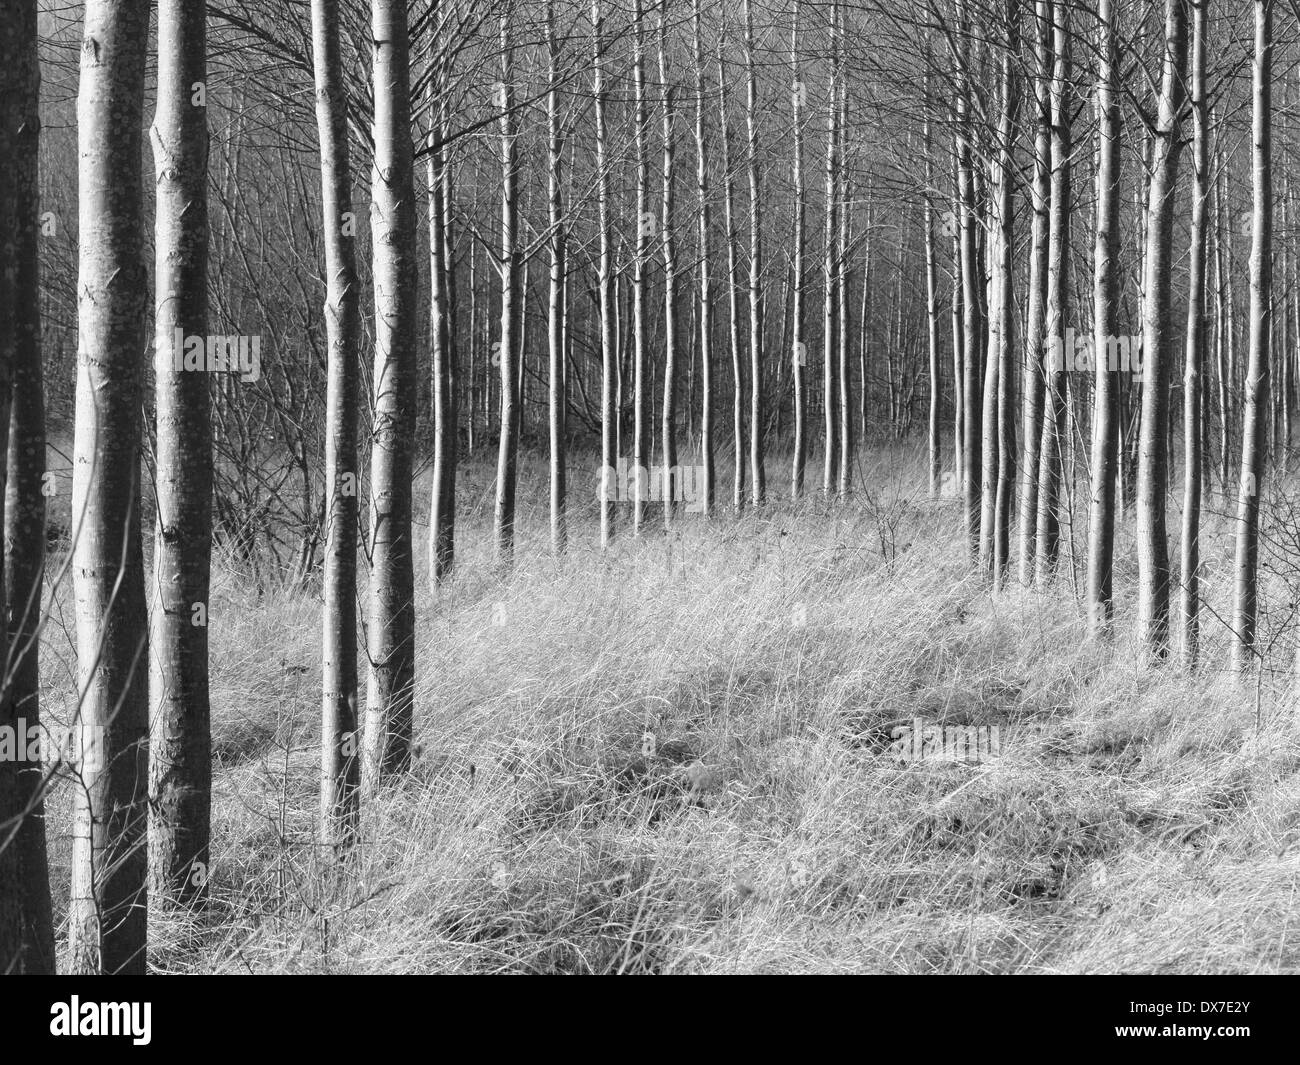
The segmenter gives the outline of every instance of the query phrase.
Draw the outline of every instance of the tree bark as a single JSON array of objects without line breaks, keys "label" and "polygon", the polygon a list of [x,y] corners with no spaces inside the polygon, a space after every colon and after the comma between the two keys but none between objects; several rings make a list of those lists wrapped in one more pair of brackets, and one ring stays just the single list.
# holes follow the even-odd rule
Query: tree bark
[{"label": "tree bark", "polygon": [[1273,54],[1273,0],[1255,0],[1255,50],[1253,68],[1252,244],[1250,266],[1251,311],[1250,316],[1250,340],[1243,420],[1241,474],[1238,497],[1236,542],[1233,571],[1233,606],[1231,632],[1231,668],[1243,672],[1253,663],[1257,616],[1257,591],[1259,504],[1266,468],[1265,456],[1272,320],[1272,215],[1273,209],[1271,101]]},{"label": "tree bark", "polygon": [[744,417],[745,384],[740,334],[738,239],[736,230],[728,106],[728,95],[724,55],[724,34],[719,32],[717,63],[719,79],[719,121],[722,145],[722,167],[725,241],[727,247],[729,338],[733,375],[733,459],[734,465],[733,510],[738,515],[743,512],[745,499],[745,450]]},{"label": "tree bark", "polygon": [[[972,139],[974,134],[971,104],[973,93],[970,71],[969,44],[958,49],[956,60],[958,71],[957,102],[958,158],[964,326],[963,349],[963,467],[962,488],[968,557],[973,566],[979,559],[981,449],[980,356],[982,333],[978,228]],[[963,37],[968,38],[971,26],[966,0],[958,0],[958,17]]]},{"label": "tree bark", "polygon": [[1107,631],[1113,614],[1113,571],[1118,429],[1119,369],[1109,364],[1110,339],[1118,336],[1120,271],[1119,236],[1122,188],[1122,120],[1118,95],[1118,50],[1114,0],[1100,0],[1098,7],[1100,38],[1096,106],[1099,128],[1096,224],[1093,289],[1095,375],[1092,436],[1092,465],[1086,602],[1090,635],[1099,636]]},{"label": "tree bark", "polygon": [[141,171],[144,77],[149,24],[148,0],[88,0],[85,9],[77,114],[79,158],[78,363],[72,508],[74,534],[73,563],[83,760],[74,799],[68,969],[75,974],[143,974],[146,969],[148,648],[140,523],[141,408],[148,282],[143,249],[144,216]]},{"label": "tree bark", "polygon": [[[39,207],[40,67],[38,53],[38,6],[35,0],[11,0],[0,24],[0,79],[4,82],[0,110],[0,207],[3,217],[0,244],[12,243],[13,259],[5,264],[0,321],[13,323],[7,337],[0,325],[0,365],[11,367],[11,395],[4,517],[7,639],[10,653],[9,700],[0,702],[0,713],[24,722],[29,731],[40,727],[39,640],[42,617],[46,511],[44,491],[46,449],[40,306]],[[11,762],[15,770],[9,799],[0,798],[0,821],[20,817],[3,861],[12,860],[12,887],[0,887],[13,909],[1,937],[21,942],[21,957],[14,963],[14,946],[0,945],[0,969],[36,974],[54,974],[55,951],[47,856],[43,765]]]},{"label": "tree bark", "polygon": [[[853,461],[856,455],[854,432],[854,411],[851,339],[850,260],[852,213],[846,142],[848,121],[847,98],[847,77],[837,78],[839,91],[837,128],[839,169],[838,173],[837,194],[839,229],[835,274],[839,395],[839,462],[837,496],[840,502],[847,502],[852,490]],[[838,4],[834,6],[836,63],[843,73],[844,37],[843,9]]]},{"label": "tree bark", "polygon": [[1015,321],[1013,292],[1015,139],[1020,100],[1015,68],[1020,47],[1020,0],[1005,0],[1006,50],[1003,58],[1002,81],[1002,112],[999,129],[999,158],[994,189],[997,205],[995,241],[996,291],[996,331],[990,330],[990,373],[996,374],[994,415],[997,433],[997,458],[993,513],[992,560],[994,587],[1001,590],[1010,567],[1010,542],[1015,470],[1015,441],[1013,347]]},{"label": "tree bark", "polygon": [[375,303],[374,423],[372,437],[369,530],[370,578],[367,636],[369,664],[362,772],[363,791],[370,793],[385,779],[410,767],[413,722],[414,652],[414,593],[411,495],[415,430],[417,273],[415,236],[416,218],[410,107],[409,46],[406,7],[403,0],[372,0],[372,36],[374,52],[374,161],[372,173],[372,245]]},{"label": "tree bark", "polygon": [[[839,54],[833,39],[827,104],[823,272],[823,400],[826,443],[823,474],[823,494],[828,500],[832,493],[838,468],[839,443],[838,418],[836,406],[838,350],[836,330],[838,315],[837,287],[839,250],[838,245],[839,225],[837,200],[839,192],[839,111],[837,105],[840,77]],[[833,15],[831,34],[835,33]]]},{"label": "tree bark", "polygon": [[1139,577],[1138,628],[1139,643],[1154,657],[1165,658],[1169,648],[1169,568],[1166,525],[1168,482],[1168,455],[1169,385],[1174,343],[1171,298],[1172,274],[1172,236],[1179,161],[1182,144],[1182,112],[1186,95],[1187,39],[1189,0],[1167,0],[1164,67],[1158,121],[1153,147],[1153,164],[1149,195],[1143,312],[1143,388],[1137,495],[1137,536]]},{"label": "tree bark", "polygon": [[648,510],[649,474],[652,452],[650,417],[651,398],[649,377],[651,373],[646,302],[646,266],[650,252],[650,239],[655,233],[655,219],[648,207],[649,172],[647,138],[648,127],[644,51],[644,12],[642,0],[634,0],[633,66],[635,155],[636,161],[636,211],[637,215],[632,282],[633,317],[633,536],[641,536]]},{"label": "tree bark", "polygon": [[[938,281],[933,201],[934,173],[932,157],[933,145],[930,114],[928,108],[924,120],[923,150],[925,161],[925,195],[923,207],[924,250],[925,254],[928,361],[929,379],[928,444],[928,492],[932,501],[939,498],[941,489],[943,436],[941,420],[942,404],[942,367],[939,340]],[[931,80],[927,72],[927,109]]]},{"label": "tree bark", "polygon": [[1050,245],[1050,212],[1052,183],[1051,140],[1052,125],[1050,88],[1053,64],[1053,0],[1036,0],[1035,20],[1036,28],[1034,71],[1034,175],[1031,187],[1032,217],[1029,260],[1028,301],[1023,369],[1022,410],[1023,446],[1021,464],[1022,486],[1020,500],[1018,549],[1019,582],[1027,586],[1033,583],[1036,552],[1039,453],[1045,398],[1045,324]]},{"label": "tree bark", "polygon": [[1202,483],[1202,381],[1206,342],[1206,305],[1207,209],[1210,192],[1209,151],[1209,120],[1206,79],[1207,26],[1209,0],[1192,0],[1193,32],[1191,92],[1194,125],[1193,144],[1194,193],[1189,258],[1189,295],[1187,317],[1184,383],[1184,493],[1181,538],[1181,629],[1180,650],[1185,667],[1195,669],[1199,654],[1199,535]]},{"label": "tree bark", "polygon": [[761,506],[765,500],[766,484],[764,454],[764,411],[762,381],[764,330],[763,269],[762,246],[762,197],[761,174],[758,153],[758,102],[755,66],[753,21],[751,0],[744,0],[745,36],[747,159],[750,207],[749,307],[750,313],[750,456],[752,501],[754,506]]},{"label": "tree bark", "polygon": [[601,356],[601,431],[602,469],[600,493],[600,536],[602,550],[609,550],[615,534],[615,501],[612,480],[618,458],[618,395],[617,391],[618,357],[614,331],[616,311],[613,295],[613,259],[610,215],[606,104],[604,73],[604,16],[600,0],[592,0],[593,46],[593,87],[596,152],[596,182],[599,234],[598,291]]},{"label": "tree bark", "polygon": [[700,0],[693,0],[693,39],[696,95],[695,128],[697,170],[698,226],[699,259],[698,266],[699,302],[699,334],[701,369],[701,407],[700,442],[704,492],[701,512],[707,519],[713,512],[715,487],[713,409],[714,390],[713,379],[713,353],[712,302],[710,268],[711,258],[708,150],[705,128],[705,74],[700,5]]},{"label": "tree bark", "polygon": [[[459,448],[455,364],[455,323],[452,311],[453,287],[449,257],[450,239],[450,175],[445,145],[440,143],[446,134],[445,100],[439,99],[434,107],[427,167],[429,219],[431,332],[433,341],[431,394],[434,429],[434,453],[430,497],[429,583],[432,592],[450,572],[454,562],[455,482]],[[439,91],[446,92],[445,81]]]},{"label": "tree bark", "polygon": [[550,443],[550,524],[552,551],[561,556],[567,549],[567,534],[564,333],[564,286],[566,239],[562,189],[563,142],[560,125],[558,90],[560,47],[556,33],[554,0],[547,0],[548,87],[547,100],[548,162],[548,213],[550,257],[548,316],[548,420]]},{"label": "tree bark", "polygon": [[347,102],[342,79],[337,0],[312,0],[312,19],[317,121],[321,161],[322,201],[326,271],[327,387],[325,489],[327,511],[323,585],[324,598],[322,670],[321,841],[336,854],[352,844],[358,819],[359,752],[358,745],[356,588],[358,505],[357,443],[360,311],[355,249],[355,218],[351,208],[351,176],[347,137]]},{"label": "tree bark", "polygon": [[794,222],[792,336],[791,367],[794,425],[792,445],[791,498],[797,502],[803,495],[807,453],[806,430],[806,403],[805,272],[806,191],[804,174],[803,111],[807,88],[800,78],[800,2],[794,1],[791,28],[792,103],[793,136]]},{"label": "tree bark", "polygon": [[1059,513],[1063,455],[1067,429],[1065,372],[1059,355],[1064,352],[1067,335],[1071,194],[1071,163],[1072,143],[1070,125],[1072,102],[1069,90],[1071,73],[1070,8],[1060,0],[1054,6],[1053,76],[1050,89],[1051,109],[1051,202],[1048,225],[1049,235],[1045,335],[1047,345],[1044,400],[1038,459],[1038,490],[1035,541],[1035,581],[1042,587],[1054,578],[1059,553],[1060,525]]},{"label": "tree bark", "polygon": [[677,369],[677,258],[675,234],[675,151],[675,93],[669,66],[666,15],[662,6],[658,18],[658,56],[662,98],[662,138],[663,158],[661,217],[661,246],[664,270],[664,314],[665,354],[661,426],[663,515],[666,531],[671,529],[674,519],[678,472],[676,427]]},{"label": "tree bark", "polygon": [[[205,900],[210,858],[211,750],[207,628],[211,545],[212,450],[209,387],[206,373],[182,370],[167,358],[156,362],[156,519],[150,641],[150,882],[154,898],[165,905],[193,906]],[[205,97],[206,67],[205,8],[180,0],[158,0],[158,102],[152,133],[156,178],[155,251],[155,324],[158,351],[169,351],[175,336],[207,336],[208,140]]]},{"label": "tree bark", "polygon": [[500,19],[501,77],[498,87],[502,203],[500,268],[501,292],[500,337],[495,350],[500,372],[500,422],[494,526],[495,563],[499,573],[509,573],[514,561],[516,488],[518,460],[520,385],[518,366],[521,255],[518,246],[518,155],[513,78],[513,43],[508,15]]}]

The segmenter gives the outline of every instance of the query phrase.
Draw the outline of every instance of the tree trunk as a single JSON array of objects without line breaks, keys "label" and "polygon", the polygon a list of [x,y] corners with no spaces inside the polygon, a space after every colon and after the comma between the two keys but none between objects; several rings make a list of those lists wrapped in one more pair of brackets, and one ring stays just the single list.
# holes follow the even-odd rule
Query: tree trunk
[{"label": "tree trunk", "polygon": [[518,212],[518,157],[513,78],[513,47],[508,16],[503,15],[500,22],[501,76],[498,92],[502,194],[500,273],[501,295],[500,338],[495,349],[500,371],[500,423],[494,527],[495,561],[498,572],[507,574],[513,565],[515,540],[515,503],[518,459],[520,386],[517,369],[520,310],[520,254],[517,244]]},{"label": "tree trunk", "polygon": [[410,765],[414,682],[414,593],[411,496],[415,429],[417,273],[415,236],[416,216],[410,115],[408,26],[403,0],[372,0],[372,37],[374,52],[374,163],[372,173],[372,247],[375,301],[374,419],[372,434],[369,530],[370,579],[367,633],[369,662],[362,774],[363,791],[371,792],[388,776],[403,772]]},{"label": "tree trunk", "polygon": [[806,462],[806,383],[805,294],[804,275],[806,270],[805,257],[806,194],[804,174],[803,117],[806,88],[800,77],[799,48],[800,2],[795,0],[792,14],[791,37],[793,151],[794,194],[795,198],[791,372],[794,415],[791,498],[796,501],[803,496]]},{"label": "tree trunk", "polygon": [[722,167],[724,206],[724,225],[727,254],[729,310],[729,340],[733,372],[733,447],[734,475],[733,508],[736,514],[743,513],[745,494],[744,379],[740,334],[739,292],[740,284],[737,249],[738,240],[735,225],[734,184],[731,165],[730,134],[727,106],[728,95],[724,56],[724,36],[719,32],[717,63],[719,78],[719,107],[722,144]]},{"label": "tree trunk", "polygon": [[604,23],[601,0],[592,0],[593,43],[593,91],[595,115],[596,172],[599,237],[598,289],[602,377],[601,394],[601,429],[602,469],[600,495],[600,529],[602,550],[608,550],[615,535],[615,497],[613,480],[618,459],[618,433],[617,350],[614,332],[616,309],[613,298],[612,240],[609,204],[609,188],[606,105],[604,81]]},{"label": "tree trunk", "polygon": [[840,75],[838,51],[832,46],[827,110],[823,268],[823,346],[824,350],[823,397],[826,442],[823,475],[823,495],[830,499],[838,467],[839,439],[836,404],[837,390],[837,348],[836,325],[838,314],[836,287],[840,252],[837,246],[839,229],[837,199],[839,188],[839,112],[837,106]]},{"label": "tree trunk", "polygon": [[[156,365],[156,523],[150,635],[150,883],[155,900],[190,907],[205,899],[210,860],[211,752],[207,622],[211,544],[212,449],[207,374],[179,369],[171,360],[159,359]],[[156,180],[155,254],[155,319],[158,350],[168,351],[175,336],[207,336],[207,201],[208,137],[205,102],[194,93],[207,79],[205,10],[183,0],[158,0],[158,106],[152,130]]]},{"label": "tree trunk", "polygon": [[849,251],[852,241],[851,191],[847,175],[847,161],[844,154],[844,113],[841,109],[840,137],[841,141],[840,156],[845,162],[840,171],[838,256],[836,274],[838,336],[837,340],[839,389],[838,436],[840,441],[837,498],[846,503],[852,491],[852,464],[856,454],[851,337],[852,333],[851,320]]},{"label": "tree trunk", "polygon": [[1022,404],[1022,487],[1020,501],[1018,551],[1020,584],[1033,584],[1036,553],[1039,454],[1045,398],[1045,318],[1049,270],[1051,193],[1052,187],[1051,139],[1052,125],[1050,86],[1054,61],[1052,41],[1053,0],[1036,0],[1036,32],[1034,74],[1035,119],[1034,174],[1031,192],[1033,215],[1031,230],[1028,288],[1027,332],[1024,350]]},{"label": "tree trunk", "polygon": [[662,99],[662,128],[663,150],[661,244],[664,268],[664,307],[665,357],[662,408],[661,443],[663,462],[661,477],[665,529],[670,530],[674,519],[678,472],[676,426],[677,333],[677,269],[675,231],[675,116],[674,93],[668,59],[666,14],[661,6],[658,23],[658,54]]},{"label": "tree trunk", "polygon": [[1149,196],[1143,311],[1143,394],[1137,495],[1137,538],[1139,575],[1138,634],[1140,642],[1153,657],[1166,657],[1169,647],[1169,568],[1166,527],[1168,483],[1167,433],[1169,414],[1169,384],[1174,342],[1172,322],[1172,236],[1179,161],[1182,144],[1182,112],[1186,95],[1187,39],[1189,0],[1167,0],[1164,69]]},{"label": "tree trunk", "polygon": [[1047,348],[1044,401],[1038,458],[1038,489],[1035,541],[1035,579],[1041,587],[1054,577],[1059,554],[1060,524],[1059,516],[1062,473],[1062,450],[1066,441],[1066,415],[1065,372],[1061,355],[1066,354],[1071,195],[1070,65],[1071,61],[1069,7],[1057,0],[1054,18],[1053,76],[1050,90],[1051,108],[1051,201],[1048,224],[1049,234],[1045,335]]},{"label": "tree trunk", "polygon": [[77,115],[79,154],[78,360],[72,508],[74,534],[73,565],[80,694],[81,784],[74,794],[68,970],[77,974],[143,974],[146,970],[148,646],[140,523],[141,410],[148,282],[142,240],[144,224],[141,166],[144,79],[150,5],[142,0],[88,0],[85,9]]},{"label": "tree trunk", "polygon": [[[12,3],[0,8],[0,126],[0,419],[0,439],[7,451],[17,330],[16,312],[18,212],[18,168],[16,156],[20,122],[26,117],[19,103],[20,83],[28,58],[23,54],[18,22],[23,16]],[[0,758],[0,972],[19,974],[27,971],[27,951],[21,861],[17,838],[25,819],[25,805],[21,801],[19,774],[25,762],[25,741],[16,738],[24,735],[10,686],[8,625],[0,631],[0,653],[6,662],[4,683],[0,688],[0,737],[7,739],[6,750]],[[0,478],[7,477],[7,465]]]},{"label": "tree trunk", "polygon": [[[835,271],[836,304],[838,331],[837,339],[839,391],[839,461],[837,498],[846,503],[852,491],[852,466],[856,453],[854,435],[854,418],[849,287],[852,209],[846,145],[848,117],[847,102],[847,77],[838,77],[839,100],[831,105],[838,109],[837,130],[839,164],[837,190],[839,232]],[[842,73],[844,69],[843,56],[843,10],[837,3],[833,8],[836,64]]]},{"label": "tree trunk", "polygon": [[[971,112],[973,89],[971,82],[969,44],[959,48],[956,58],[958,70],[957,103],[958,157],[964,326],[963,349],[963,498],[968,557],[972,565],[977,564],[979,553],[981,448],[980,357],[982,331],[978,245],[973,150],[973,123]],[[969,35],[970,21],[965,0],[958,0],[959,21],[965,38]]]},{"label": "tree trunk", "polygon": [[645,275],[651,239],[655,230],[655,218],[648,208],[649,169],[647,143],[647,108],[644,63],[644,14],[642,0],[634,0],[633,69],[634,97],[634,131],[636,166],[636,212],[637,216],[632,283],[633,307],[633,492],[633,536],[640,536],[646,519],[652,449],[650,419],[650,355],[648,348]]},{"label": "tree trunk", "polygon": [[954,493],[960,494],[964,480],[964,362],[965,358],[964,335],[964,279],[962,275],[962,238],[958,220],[960,216],[960,184],[957,166],[958,151],[952,154],[952,208],[947,211],[946,221],[951,241],[950,253],[952,281],[951,318],[953,385],[953,449],[954,469],[952,481]]},{"label": "tree trunk", "polygon": [[1191,236],[1184,386],[1184,493],[1181,544],[1181,656],[1188,669],[1196,668],[1199,650],[1199,534],[1202,482],[1202,377],[1205,358],[1206,312],[1207,207],[1210,193],[1208,109],[1206,79],[1208,0],[1192,0],[1193,36],[1191,96],[1194,125],[1193,145],[1194,193]]},{"label": "tree trunk", "polygon": [[[1015,132],[1018,119],[1019,101],[1015,64],[1019,49],[1020,0],[1006,0],[1006,52],[1003,59],[1002,80],[1002,112],[999,131],[999,158],[994,189],[996,200],[995,262],[997,302],[994,315],[995,329],[990,329],[990,374],[995,375],[995,407],[992,412],[997,432],[996,442],[997,458],[993,513],[992,562],[994,587],[999,590],[1004,584],[1010,566],[1010,535],[1015,466],[1015,446],[1014,389],[1012,357],[1015,320],[1013,295]],[[900,342],[901,338],[901,306],[900,302]]]},{"label": "tree trunk", "polygon": [[710,267],[710,216],[707,142],[705,132],[705,91],[700,0],[693,0],[693,42],[695,62],[696,91],[695,132],[697,155],[698,234],[699,252],[698,276],[699,292],[699,328],[702,400],[700,430],[700,445],[703,470],[703,487],[702,514],[706,517],[712,516],[715,490],[713,411],[714,388],[713,383],[712,310]]},{"label": "tree trunk", "polygon": [[[0,107],[0,228],[0,244],[13,244],[13,258],[0,278],[0,322],[13,323],[6,337],[0,324],[0,366],[10,367],[12,384],[4,513],[7,640],[10,653],[9,698],[0,711],[32,731],[40,727],[39,636],[41,626],[45,539],[45,411],[41,342],[39,248],[39,98],[38,17],[36,0],[10,2],[0,33],[0,80],[3,84]],[[9,908],[0,937],[0,970],[53,975],[56,966],[47,856],[43,766],[38,763],[14,762],[8,798],[0,796],[0,822],[17,815],[16,831],[0,860],[10,862],[12,881],[0,887]],[[19,942],[22,955],[13,960]]]},{"label": "tree trunk", "polygon": [[1257,611],[1259,504],[1265,471],[1266,401],[1269,392],[1272,278],[1272,240],[1271,97],[1273,54],[1272,0],[1255,0],[1255,52],[1253,66],[1253,149],[1252,182],[1253,210],[1250,273],[1251,300],[1250,343],[1243,423],[1241,473],[1238,499],[1236,544],[1233,571],[1233,607],[1231,631],[1231,668],[1242,672],[1253,662]]},{"label": "tree trunk", "polygon": [[[455,482],[459,446],[454,348],[455,324],[452,309],[453,287],[449,260],[450,234],[449,170],[445,144],[440,144],[446,133],[445,100],[439,99],[434,108],[427,167],[429,220],[431,333],[433,342],[431,394],[434,429],[434,452],[430,499],[429,583],[432,593],[451,570],[454,560]],[[446,92],[445,80],[440,91]]]},{"label": "tree trunk", "polygon": [[322,676],[321,842],[337,853],[353,842],[358,814],[359,754],[358,748],[356,583],[358,508],[357,443],[360,311],[355,249],[355,218],[351,208],[351,177],[347,138],[347,108],[340,57],[337,0],[313,0],[312,16],[317,118],[321,160],[323,221],[327,288],[325,306],[328,352],[325,485],[327,511],[323,587],[324,598]]},{"label": "tree trunk", "polygon": [[764,418],[762,385],[764,308],[762,285],[762,193],[760,167],[758,155],[758,102],[755,69],[753,22],[751,0],[744,0],[745,35],[747,152],[750,211],[749,307],[750,311],[750,453],[752,500],[755,507],[764,504],[766,487],[763,438]]},{"label": "tree trunk", "polygon": [[1119,60],[1113,0],[1100,0],[1098,11],[1100,34],[1096,109],[1099,125],[1096,225],[1093,286],[1095,378],[1092,436],[1092,468],[1086,601],[1090,634],[1098,637],[1108,629],[1113,613],[1113,572],[1118,426],[1119,368],[1110,364],[1111,339],[1118,336],[1120,271],[1119,258],[1122,160],[1122,120],[1118,95]]},{"label": "tree trunk", "polygon": [[554,0],[547,1],[548,83],[547,106],[548,148],[548,212],[550,255],[548,322],[548,419],[550,442],[550,521],[552,549],[556,555],[562,555],[567,547],[564,337],[564,281],[566,244],[561,183],[563,146],[560,125],[558,94],[560,48],[556,33]]},{"label": "tree trunk", "polygon": [[[928,483],[929,497],[933,500],[940,498],[942,463],[942,430],[941,423],[942,389],[941,358],[939,340],[938,282],[933,203],[930,190],[934,187],[931,122],[928,110],[924,120],[925,194],[923,213],[926,279],[929,373],[928,460]],[[929,96],[930,78],[927,73],[927,97]]]}]

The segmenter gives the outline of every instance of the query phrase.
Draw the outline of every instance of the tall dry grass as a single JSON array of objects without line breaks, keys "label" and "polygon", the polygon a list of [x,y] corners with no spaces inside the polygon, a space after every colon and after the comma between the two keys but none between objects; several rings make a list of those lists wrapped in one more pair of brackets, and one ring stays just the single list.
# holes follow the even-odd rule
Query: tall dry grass
[{"label": "tall dry grass", "polygon": [[[633,541],[625,526],[607,557],[597,549],[590,478],[575,474],[570,555],[549,556],[541,465],[526,464],[517,569],[503,582],[490,568],[490,468],[472,462],[461,481],[457,571],[435,597],[419,588],[415,770],[364,809],[363,841],[347,868],[326,867],[316,850],[320,602],[310,595],[271,593],[258,600],[231,571],[218,566],[211,610],[215,768],[212,908],[200,917],[154,917],[151,962],[159,972],[842,972],[941,973],[1300,970],[1300,758],[1288,662],[1279,648],[1257,679],[1225,676],[1224,627],[1207,617],[1205,666],[1195,675],[1144,668],[1130,640],[1135,570],[1129,520],[1119,542],[1117,639],[1089,644],[1069,568],[1048,594],[1015,588],[996,598],[967,573],[955,503],[925,501],[914,455],[882,451],[862,472],[870,489],[846,507],[778,502],[744,518],[687,516],[673,533]],[[978,764],[899,764],[888,755],[892,727],[914,720],[1000,728],[1001,756]],[[45,647],[46,702],[56,716],[73,698],[69,597],[58,589]],[[1206,600],[1226,614],[1231,522],[1210,516],[1205,536]],[[67,792],[50,807],[55,891],[67,895]],[[1285,572],[1267,585],[1268,640],[1291,639]]]}]

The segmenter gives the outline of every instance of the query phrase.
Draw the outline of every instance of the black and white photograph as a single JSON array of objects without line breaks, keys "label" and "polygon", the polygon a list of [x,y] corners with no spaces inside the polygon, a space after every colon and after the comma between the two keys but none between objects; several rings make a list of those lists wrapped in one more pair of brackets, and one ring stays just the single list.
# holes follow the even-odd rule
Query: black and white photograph
[{"label": "black and white photograph", "polygon": [[[1300,0],[0,0],[0,595],[0,972],[61,979],[8,985],[14,1023],[46,1049],[95,1037],[170,1053],[222,1013],[225,994],[274,1016],[276,996],[136,976],[714,975],[1030,976],[1014,993],[1035,1024],[1070,999],[1055,1036],[1084,1048],[1159,1041],[1250,1044],[1289,1016],[1241,977],[1300,974]],[[404,993],[407,983],[346,982],[351,1010]],[[878,1002],[915,1002],[923,985],[890,979]],[[1008,996],[968,980],[952,996]]]}]

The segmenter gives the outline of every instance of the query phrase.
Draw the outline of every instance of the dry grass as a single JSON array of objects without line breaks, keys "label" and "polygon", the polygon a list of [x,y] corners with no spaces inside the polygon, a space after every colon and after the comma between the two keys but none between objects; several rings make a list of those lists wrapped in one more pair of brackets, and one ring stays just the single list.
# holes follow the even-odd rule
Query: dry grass
[{"label": "dry grass", "polygon": [[[462,483],[458,571],[436,598],[420,589],[416,769],[364,810],[364,842],[348,869],[327,869],[312,846],[317,806],[318,602],[285,594],[256,601],[228,575],[218,577],[212,614],[216,774],[211,911],[200,919],[154,919],[152,961],[159,971],[423,972],[1271,972],[1300,970],[1300,747],[1285,676],[1239,687],[1221,672],[1223,632],[1207,622],[1207,667],[1196,676],[1142,669],[1128,640],[1134,568],[1130,541],[1120,543],[1118,641],[1090,645],[1067,575],[1051,594],[1015,589],[996,599],[966,574],[955,508],[919,499],[915,465],[892,454],[867,473],[878,492],[875,506],[776,505],[758,517],[685,520],[671,537],[623,538],[607,558],[594,545],[593,511],[584,499],[567,559],[549,557],[539,471],[531,468],[516,574],[503,583],[490,576],[486,468],[471,467]],[[979,765],[897,765],[884,752],[891,726],[913,719],[1000,727],[1003,755]],[[1208,600],[1225,605],[1226,523],[1207,530]],[[45,660],[52,705],[68,698],[68,643],[55,625]],[[55,840],[56,891],[66,882],[66,843]],[[66,834],[66,809],[56,801],[50,831]]]}]

